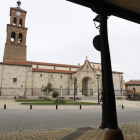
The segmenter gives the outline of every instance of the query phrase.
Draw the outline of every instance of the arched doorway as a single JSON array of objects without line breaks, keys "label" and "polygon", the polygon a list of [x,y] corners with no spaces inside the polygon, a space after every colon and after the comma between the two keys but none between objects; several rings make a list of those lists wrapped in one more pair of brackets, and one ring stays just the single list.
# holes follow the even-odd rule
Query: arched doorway
[{"label": "arched doorway", "polygon": [[92,84],[92,80],[90,78],[86,77],[82,80],[82,95],[86,96],[90,96],[93,95],[93,91],[92,87],[93,85]]}]

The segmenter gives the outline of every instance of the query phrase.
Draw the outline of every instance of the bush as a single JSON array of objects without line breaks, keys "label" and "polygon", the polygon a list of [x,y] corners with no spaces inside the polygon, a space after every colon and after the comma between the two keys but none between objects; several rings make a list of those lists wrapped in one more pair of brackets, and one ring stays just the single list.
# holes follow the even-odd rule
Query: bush
[{"label": "bush", "polygon": [[60,94],[56,91],[53,91],[52,97],[55,98],[57,98],[59,95]]}]

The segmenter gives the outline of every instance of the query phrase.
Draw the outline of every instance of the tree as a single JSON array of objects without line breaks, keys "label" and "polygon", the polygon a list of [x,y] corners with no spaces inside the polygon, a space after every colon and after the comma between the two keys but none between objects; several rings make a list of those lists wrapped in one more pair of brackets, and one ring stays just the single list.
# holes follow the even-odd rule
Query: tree
[{"label": "tree", "polygon": [[55,98],[56,98],[56,102],[61,102],[61,99],[59,97],[59,92],[57,91],[53,91],[52,97]]},{"label": "tree", "polygon": [[53,91],[52,97],[54,98],[58,98],[59,94],[58,91]]},{"label": "tree", "polygon": [[46,92],[47,96],[47,99],[50,93],[51,92],[55,89],[53,88],[51,83],[48,83],[46,87],[43,87],[45,88],[41,91]]}]

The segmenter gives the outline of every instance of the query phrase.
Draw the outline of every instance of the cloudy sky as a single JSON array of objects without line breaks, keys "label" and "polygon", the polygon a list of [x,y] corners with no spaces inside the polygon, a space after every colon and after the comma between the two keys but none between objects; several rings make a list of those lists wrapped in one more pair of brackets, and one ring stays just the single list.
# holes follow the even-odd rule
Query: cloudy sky
[{"label": "cloudy sky", "polygon": [[[92,41],[95,36],[99,34],[98,30],[94,26],[93,20],[96,14],[91,11],[91,9],[71,3],[65,0],[21,0],[22,3],[21,8],[27,11],[26,24],[27,29],[28,27],[27,42],[27,60],[30,61],[46,62],[51,63],[70,64],[77,65],[79,62],[82,66],[87,55],[90,62],[94,62],[101,63],[100,52],[96,51],[92,45]],[[124,80],[127,81],[131,79],[140,79],[140,25],[115,17],[111,16],[108,21],[109,39],[110,48],[112,65],[112,70],[117,71],[124,72]],[[1,7],[0,10],[0,15],[1,19],[0,26],[0,61],[3,61],[3,56],[6,39],[6,24],[10,24],[10,17],[9,15],[10,11],[10,7],[16,7],[16,0],[5,0],[0,2]]]}]

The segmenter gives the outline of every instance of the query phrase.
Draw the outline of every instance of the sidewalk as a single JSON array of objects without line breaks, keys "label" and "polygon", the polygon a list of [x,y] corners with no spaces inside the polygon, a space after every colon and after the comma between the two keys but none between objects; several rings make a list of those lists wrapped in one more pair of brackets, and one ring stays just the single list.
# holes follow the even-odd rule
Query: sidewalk
[{"label": "sidewalk", "polygon": [[[15,102],[15,100],[10,100],[0,99],[0,110],[3,110],[5,103],[6,105],[6,109],[9,110],[29,110],[30,108],[30,106],[28,105],[21,105],[21,103],[19,102]],[[117,109],[122,109],[122,104],[124,107],[124,109],[140,109],[140,101],[134,101],[120,100],[116,100],[116,105]],[[33,110],[55,110],[56,108],[56,106],[54,105],[33,105]],[[59,105],[58,108],[60,110],[70,110],[72,109],[77,110],[79,109],[79,105]],[[86,109],[86,110],[88,109],[101,110],[102,106],[100,105],[82,105],[82,109]],[[97,100],[82,100],[82,102],[88,102],[97,103]],[[80,100],[79,102],[81,102]]]},{"label": "sidewalk", "polygon": [[[22,132],[10,133],[4,134],[0,134],[0,140],[103,140],[104,130],[99,129],[97,125],[96,127],[90,127],[80,128],[62,129],[52,130],[38,131]],[[119,125],[119,128],[123,131],[124,139],[127,140],[140,140],[140,122],[138,125],[138,123],[136,124],[123,124]]]}]

